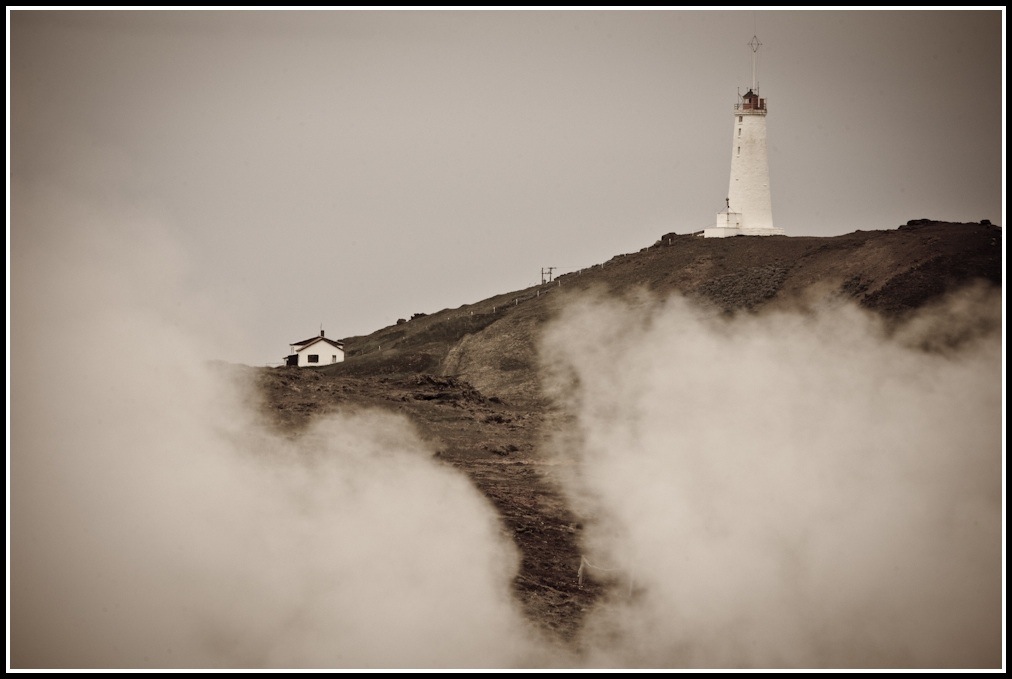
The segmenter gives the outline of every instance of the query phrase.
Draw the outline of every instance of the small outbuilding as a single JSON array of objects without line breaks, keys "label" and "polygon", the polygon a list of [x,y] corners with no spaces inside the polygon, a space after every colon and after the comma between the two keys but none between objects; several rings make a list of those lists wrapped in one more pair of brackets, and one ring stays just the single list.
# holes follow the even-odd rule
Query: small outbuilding
[{"label": "small outbuilding", "polygon": [[318,336],[290,344],[290,353],[285,360],[285,365],[295,367],[311,367],[342,362],[344,358],[344,346],[342,342],[325,338],[323,329]]}]

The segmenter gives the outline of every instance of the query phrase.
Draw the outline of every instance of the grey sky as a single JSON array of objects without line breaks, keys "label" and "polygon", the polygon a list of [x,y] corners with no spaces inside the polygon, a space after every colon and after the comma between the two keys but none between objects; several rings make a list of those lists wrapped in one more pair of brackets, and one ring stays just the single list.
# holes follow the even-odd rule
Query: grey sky
[{"label": "grey sky", "polygon": [[[663,233],[695,231],[711,224],[726,195],[730,159],[731,107],[750,81],[749,41],[755,29],[763,43],[758,84],[769,103],[768,134],[774,223],[792,235],[834,235],[860,229],[891,228],[915,218],[1003,222],[1003,11],[639,11],[9,12],[12,307],[45,302],[18,272],[18,252],[42,246],[53,231],[34,230],[32,194],[43,189],[66,197],[68,210],[122,220],[125,243],[154,222],[166,230],[184,262],[177,299],[216,309],[227,322],[220,358],[257,365],[281,361],[288,343],[326,329],[332,338],[367,333],[419,312],[432,312],[537,283],[541,266],[575,269],[650,245]],[[73,217],[56,228],[75,229]]]}]

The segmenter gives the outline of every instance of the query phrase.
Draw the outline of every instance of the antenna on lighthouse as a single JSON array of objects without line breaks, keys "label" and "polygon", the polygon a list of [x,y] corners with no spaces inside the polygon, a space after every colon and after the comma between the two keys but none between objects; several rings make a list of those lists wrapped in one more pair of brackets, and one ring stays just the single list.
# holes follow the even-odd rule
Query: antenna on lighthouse
[{"label": "antenna on lighthouse", "polygon": [[757,93],[757,73],[758,51],[762,44],[756,35],[754,34],[751,40],[748,44],[753,53],[752,62],[752,91]]}]

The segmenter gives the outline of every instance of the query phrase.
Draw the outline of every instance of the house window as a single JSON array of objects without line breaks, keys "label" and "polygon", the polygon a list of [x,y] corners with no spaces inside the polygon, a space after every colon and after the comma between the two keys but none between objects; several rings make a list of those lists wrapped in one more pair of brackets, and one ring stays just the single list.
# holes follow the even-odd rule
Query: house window
[{"label": "house window", "polygon": [[336,363],[337,361],[337,355],[332,355],[332,363]]},{"label": "house window", "polygon": [[318,363],[319,361],[319,355],[315,354],[309,354],[311,355],[307,355],[307,362],[310,363]]}]

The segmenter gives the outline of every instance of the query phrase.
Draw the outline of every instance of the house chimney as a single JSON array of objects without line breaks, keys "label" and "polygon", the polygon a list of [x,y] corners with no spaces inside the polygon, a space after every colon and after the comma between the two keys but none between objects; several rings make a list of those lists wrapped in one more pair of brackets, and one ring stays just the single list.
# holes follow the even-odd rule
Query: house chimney
[{"label": "house chimney", "polygon": [[320,332],[320,337],[324,337],[324,331],[322,328]]}]

